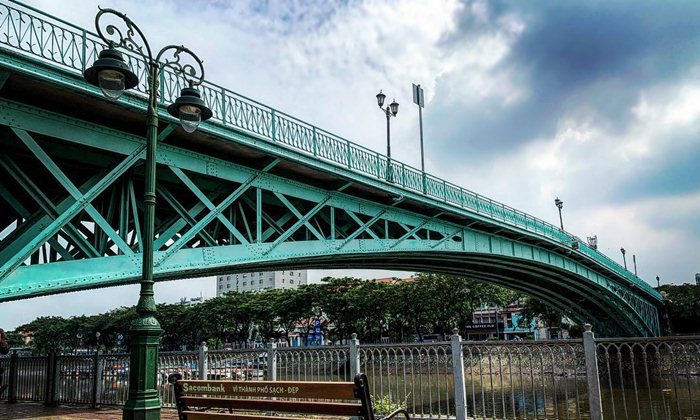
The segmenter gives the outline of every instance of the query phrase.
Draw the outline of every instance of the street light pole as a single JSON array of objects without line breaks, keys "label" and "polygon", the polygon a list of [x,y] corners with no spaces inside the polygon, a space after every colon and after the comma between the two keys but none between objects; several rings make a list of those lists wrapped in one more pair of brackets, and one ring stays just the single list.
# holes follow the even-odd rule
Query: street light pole
[{"label": "street light pole", "polygon": [[[124,61],[123,56],[116,48],[124,48],[137,54],[147,61],[148,69],[148,105],[146,119],[146,150],[143,231],[142,240],[142,274],[138,304],[136,308],[138,316],[130,326],[130,351],[129,396],[123,410],[123,419],[159,419],[161,404],[156,387],[158,351],[162,330],[155,316],[156,310],[153,288],[153,272],[156,190],[156,155],[158,124],[158,110],[157,97],[159,76],[161,69],[161,59],[166,52],[173,55],[162,66],[168,67],[179,77],[183,78],[190,85],[181,91],[181,95],[168,108],[168,113],[179,118],[183,129],[188,132],[193,132],[201,122],[211,117],[213,113],[206,106],[194,86],[200,85],[205,77],[202,61],[190,50],[183,46],[167,45],[154,57],[149,44],[141,30],[124,14],[113,9],[100,8],[94,20],[98,34],[108,47],[100,52],[98,60],[83,73],[86,81],[100,88],[109,99],[116,101],[125,90],[135,87],[138,83],[138,78]],[[126,24],[127,30],[122,32],[112,24],[106,26],[107,37],[100,27],[100,18],[106,14],[116,16]],[[191,57],[198,67],[198,75],[196,66],[181,63],[182,53]],[[144,46],[138,45],[134,39],[137,34]]]},{"label": "street light pole", "polygon": [[392,166],[391,159],[390,131],[390,117],[396,117],[398,110],[399,105],[394,99],[392,103],[385,108],[382,108],[385,100],[386,96],[381,90],[376,96],[378,106],[386,116],[387,124],[387,163],[386,178],[388,182],[393,182]]},{"label": "street light pole", "polygon": [[423,193],[426,193],[427,186],[425,174],[424,155],[423,133],[422,110],[424,106],[424,91],[420,85],[413,84],[413,100],[416,105],[418,105],[419,115],[420,148],[421,152],[421,170],[423,189]]},{"label": "street light pole", "polygon": [[626,251],[625,249],[621,247],[620,250],[621,253],[623,258],[623,262],[625,270],[627,270],[626,259],[625,254],[626,256]]},{"label": "street light pole", "polygon": [[636,277],[637,275],[637,271],[636,258],[636,254],[633,254],[633,261],[634,273]]},{"label": "street light pole", "polygon": [[562,212],[561,212],[563,205],[563,201],[556,197],[554,203],[555,201],[555,204],[558,209],[559,217],[560,221],[560,225],[562,232],[564,229],[563,225]]}]

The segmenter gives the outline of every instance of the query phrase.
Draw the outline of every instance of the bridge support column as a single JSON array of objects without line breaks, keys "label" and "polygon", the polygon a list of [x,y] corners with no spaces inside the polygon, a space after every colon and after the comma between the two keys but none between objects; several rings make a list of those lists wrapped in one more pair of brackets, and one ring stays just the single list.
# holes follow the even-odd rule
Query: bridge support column
[{"label": "bridge support column", "polygon": [[603,420],[602,407],[602,402],[600,388],[600,384],[597,360],[597,349],[595,340],[591,325],[586,323],[584,326],[585,330],[583,334],[583,344],[585,356],[585,361],[590,415],[591,420]]}]

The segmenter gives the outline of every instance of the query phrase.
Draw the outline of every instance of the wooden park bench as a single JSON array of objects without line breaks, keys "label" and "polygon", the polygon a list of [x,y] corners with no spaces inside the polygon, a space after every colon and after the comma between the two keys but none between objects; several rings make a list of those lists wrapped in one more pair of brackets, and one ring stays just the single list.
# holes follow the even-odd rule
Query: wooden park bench
[{"label": "wooden park bench", "polygon": [[[380,420],[374,414],[366,375],[358,373],[353,382],[306,382],[284,381],[226,381],[204,380],[183,380],[182,375],[178,373],[172,373],[167,380],[173,384],[179,420],[255,420],[259,419],[280,420],[299,420],[301,417],[283,417],[293,415],[336,417],[361,417],[367,420]],[[410,420],[407,409],[401,408],[380,419],[387,420],[400,414]]]}]

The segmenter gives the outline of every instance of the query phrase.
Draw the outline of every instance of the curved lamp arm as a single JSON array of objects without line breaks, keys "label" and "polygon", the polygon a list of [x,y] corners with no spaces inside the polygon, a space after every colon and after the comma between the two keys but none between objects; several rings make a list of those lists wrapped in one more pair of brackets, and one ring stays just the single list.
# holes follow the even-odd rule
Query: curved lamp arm
[{"label": "curved lamp arm", "polygon": [[[163,68],[168,67],[178,76],[182,77],[188,83],[190,87],[201,85],[204,80],[204,69],[202,60],[193,52],[185,46],[169,45],[160,50],[155,60],[156,63],[160,63],[165,53],[172,50],[170,58],[166,58],[163,62]],[[189,63],[181,63],[181,58],[182,52],[194,59],[196,66]]]},{"label": "curved lamp arm", "polygon": [[[100,38],[107,43],[110,48],[122,47],[131,51],[136,52],[148,59],[149,63],[153,62],[153,55],[149,44],[143,33],[134,22],[123,13],[110,8],[102,8],[98,6],[99,11],[95,18],[95,27]],[[100,26],[100,19],[106,14],[114,15],[121,19],[126,25],[126,30],[123,32],[113,24],[106,24],[104,33]],[[145,53],[143,47],[133,38],[137,33],[139,37],[146,49]]]}]

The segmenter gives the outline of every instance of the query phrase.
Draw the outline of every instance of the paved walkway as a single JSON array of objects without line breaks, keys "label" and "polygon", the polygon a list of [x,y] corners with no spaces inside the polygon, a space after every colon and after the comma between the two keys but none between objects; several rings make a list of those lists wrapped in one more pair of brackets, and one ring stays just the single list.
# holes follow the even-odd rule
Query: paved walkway
[{"label": "paved walkway", "polygon": [[[121,407],[105,407],[96,409],[92,409],[88,406],[82,405],[63,405],[56,407],[47,407],[38,403],[24,403],[8,404],[3,401],[0,404],[0,419],[7,420],[33,419],[56,420],[90,420],[94,419],[105,420],[121,420],[122,416]],[[161,416],[161,420],[177,420],[177,412],[172,409],[162,409]]]}]

